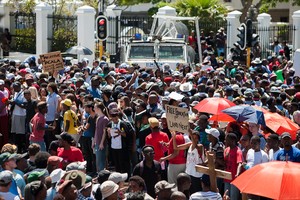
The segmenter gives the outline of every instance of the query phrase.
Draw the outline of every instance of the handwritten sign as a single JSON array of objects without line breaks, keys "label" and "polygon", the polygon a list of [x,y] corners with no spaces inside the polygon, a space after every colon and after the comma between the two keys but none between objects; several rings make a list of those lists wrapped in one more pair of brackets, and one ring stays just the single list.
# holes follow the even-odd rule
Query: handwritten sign
[{"label": "handwritten sign", "polygon": [[166,114],[167,122],[169,130],[176,131],[183,133],[188,133],[189,128],[190,128],[189,124],[189,120],[188,109],[186,108],[182,108],[174,106],[166,105]]},{"label": "handwritten sign", "polygon": [[64,69],[64,65],[60,50],[55,52],[51,52],[46,54],[41,54],[40,57],[43,67],[43,71],[45,72],[49,72],[58,71],[62,69]]}]

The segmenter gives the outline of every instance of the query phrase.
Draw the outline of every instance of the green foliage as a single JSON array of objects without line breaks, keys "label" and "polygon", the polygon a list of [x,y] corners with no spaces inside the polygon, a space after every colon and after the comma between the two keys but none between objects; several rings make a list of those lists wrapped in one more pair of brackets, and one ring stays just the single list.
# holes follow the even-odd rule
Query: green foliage
[{"label": "green foliage", "polygon": [[77,33],[73,31],[68,30],[65,28],[58,28],[53,34],[52,48],[51,51],[59,51],[63,52],[65,51],[69,48],[76,45],[77,43]]},{"label": "green foliage", "polygon": [[272,8],[276,7],[277,3],[280,3],[287,2],[285,3],[292,2],[293,7],[294,6],[300,6],[300,0],[260,0],[261,2],[260,13],[267,12],[268,12],[269,9]]},{"label": "green foliage", "polygon": [[16,29],[16,35],[20,36],[18,37],[16,37],[13,44],[12,43],[12,48],[23,52],[30,53],[35,53],[36,51],[36,32],[34,28],[27,28],[25,29]]},{"label": "green foliage", "polygon": [[151,16],[152,16],[157,13],[159,8],[169,5],[170,5],[170,4],[163,1],[161,2],[160,2],[153,7],[148,10],[148,15]]}]

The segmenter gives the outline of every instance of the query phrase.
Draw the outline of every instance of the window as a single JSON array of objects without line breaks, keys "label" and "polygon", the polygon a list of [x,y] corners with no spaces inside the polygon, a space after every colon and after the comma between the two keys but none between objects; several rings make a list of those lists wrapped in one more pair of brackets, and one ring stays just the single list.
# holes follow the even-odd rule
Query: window
[{"label": "window", "polygon": [[130,51],[130,53],[129,58],[132,59],[150,59],[148,58],[153,59],[154,57],[154,46],[131,46]]},{"label": "window", "polygon": [[184,60],[183,47],[181,46],[160,46],[159,49],[159,58],[162,59],[171,59],[169,60],[177,59]]}]

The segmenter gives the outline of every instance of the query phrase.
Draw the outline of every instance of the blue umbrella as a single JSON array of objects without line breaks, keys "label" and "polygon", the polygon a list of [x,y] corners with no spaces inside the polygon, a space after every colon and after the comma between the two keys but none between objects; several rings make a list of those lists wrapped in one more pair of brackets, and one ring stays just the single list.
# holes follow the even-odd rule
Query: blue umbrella
[{"label": "blue umbrella", "polygon": [[222,112],[227,114],[232,117],[238,122],[245,122],[259,124],[265,126],[265,123],[263,111],[257,110],[253,107],[248,105],[237,105],[223,110]]}]

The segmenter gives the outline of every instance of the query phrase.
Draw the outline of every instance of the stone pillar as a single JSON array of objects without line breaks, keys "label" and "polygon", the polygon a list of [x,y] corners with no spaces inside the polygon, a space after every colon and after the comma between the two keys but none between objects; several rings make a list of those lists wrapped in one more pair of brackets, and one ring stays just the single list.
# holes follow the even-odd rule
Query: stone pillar
[{"label": "stone pillar", "polygon": [[77,18],[77,37],[78,45],[86,47],[93,51],[93,55],[78,55],[78,61],[79,61],[83,58],[88,58],[89,60],[89,65],[91,66],[93,61],[95,58],[95,16],[96,12],[94,8],[86,5],[85,6],[79,7],[76,12]]},{"label": "stone pillar", "polygon": [[48,31],[49,25],[48,27],[49,22],[47,16],[53,13],[52,6],[44,2],[40,2],[35,8],[36,16],[36,53],[38,57],[41,54],[48,53],[49,51],[49,43],[48,39],[52,31]]},{"label": "stone pillar", "polygon": [[119,38],[123,38],[118,34],[122,33],[120,21],[121,13],[122,15],[122,10],[117,7],[117,5],[113,4],[109,6],[108,5],[105,11],[106,15],[108,19],[108,36],[106,44],[106,51],[111,55],[116,55],[119,47],[120,47],[120,45],[124,44],[124,41],[120,41]]},{"label": "stone pillar", "polygon": [[237,28],[240,26],[240,17],[242,13],[239,11],[233,11],[229,13],[228,14],[226,18],[227,22],[227,41],[226,58],[229,53],[230,53],[230,49],[233,48],[234,48],[234,43],[237,42],[238,38],[237,36],[238,32]]},{"label": "stone pillar", "polygon": [[293,29],[294,27],[293,33],[294,31],[293,36],[293,50],[295,50],[300,49],[300,10],[299,10],[295,12],[294,12],[292,16],[293,22]]},{"label": "stone pillar", "polygon": [[5,4],[7,3],[0,3],[0,16],[2,16],[1,20],[0,21],[0,27],[4,29],[6,28],[10,29],[11,24],[10,23],[10,14],[9,16],[11,9],[8,5]]},{"label": "stone pillar", "polygon": [[268,54],[267,49],[271,48],[270,47],[270,31],[271,17],[270,15],[266,13],[261,13],[263,14],[259,14],[257,18],[258,24],[257,34],[259,35],[260,45],[262,54],[261,56],[262,58],[266,58]]}]

